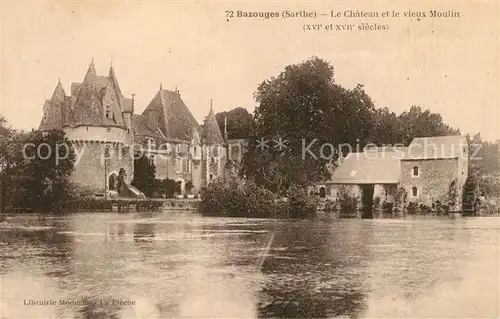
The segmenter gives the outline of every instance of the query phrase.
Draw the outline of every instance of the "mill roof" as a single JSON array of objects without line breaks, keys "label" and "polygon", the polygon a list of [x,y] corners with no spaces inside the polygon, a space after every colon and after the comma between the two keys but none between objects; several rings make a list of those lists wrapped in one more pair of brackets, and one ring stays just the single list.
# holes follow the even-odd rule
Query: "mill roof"
[{"label": "mill roof", "polygon": [[382,151],[376,150],[369,150],[358,153],[352,153],[348,154],[332,174],[329,183],[334,184],[397,184],[400,177],[400,161],[404,156],[406,150],[401,148]]}]

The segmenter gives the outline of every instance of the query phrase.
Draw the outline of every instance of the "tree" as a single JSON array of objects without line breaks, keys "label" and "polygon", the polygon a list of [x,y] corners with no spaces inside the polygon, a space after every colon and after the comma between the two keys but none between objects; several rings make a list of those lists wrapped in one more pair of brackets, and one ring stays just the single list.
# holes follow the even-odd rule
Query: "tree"
[{"label": "tree", "polygon": [[56,130],[44,133],[36,131],[29,133],[16,133],[7,141],[0,145],[3,155],[1,177],[4,188],[2,196],[12,206],[32,209],[42,211],[52,211],[57,210],[61,202],[70,197],[67,177],[68,178],[74,170],[75,154],[70,141],[65,136],[64,132]]},{"label": "tree", "polygon": [[410,110],[399,115],[397,121],[398,126],[400,129],[400,138],[403,144],[407,145],[416,137],[436,136],[455,135],[459,135],[460,131],[455,129],[444,123],[441,115],[436,113],[432,113],[429,109],[422,111],[422,107],[413,105]]},{"label": "tree", "polygon": [[[304,187],[330,177],[325,165],[338,156],[338,145],[343,142],[353,146],[359,143],[361,147],[368,143],[372,126],[374,110],[373,103],[360,84],[352,90],[347,90],[334,83],[334,68],[324,60],[314,57],[302,63],[288,66],[276,77],[272,77],[259,85],[255,94],[255,99],[259,104],[255,109],[253,135],[243,162],[241,174],[274,191],[283,194],[293,184]],[[287,143],[286,148],[280,148],[277,142],[280,138]],[[265,152],[258,141],[268,140]]]},{"label": "tree", "polygon": [[216,114],[217,123],[223,133],[226,120],[228,139],[246,139],[252,136],[252,128],[253,118],[251,114],[244,108],[239,107],[234,109],[227,112],[221,112]]},{"label": "tree", "polygon": [[485,141],[482,138],[479,132],[471,137],[468,133],[466,137],[469,145],[469,177],[474,184],[478,186],[480,191],[487,195],[493,194],[497,195],[500,191],[499,174],[500,176],[500,141],[493,142]]},{"label": "tree", "polygon": [[135,156],[134,165],[134,176],[131,185],[137,188],[143,192],[147,197],[152,197],[154,192],[156,167],[152,161],[144,154],[140,156]]},{"label": "tree", "polygon": [[2,116],[0,114],[0,140],[11,136],[14,132],[10,127],[8,124],[7,120]]}]

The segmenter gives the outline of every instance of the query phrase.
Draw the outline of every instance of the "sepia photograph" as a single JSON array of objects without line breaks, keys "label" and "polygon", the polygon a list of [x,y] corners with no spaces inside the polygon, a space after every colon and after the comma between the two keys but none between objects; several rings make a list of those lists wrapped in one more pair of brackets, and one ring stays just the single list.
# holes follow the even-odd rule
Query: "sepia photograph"
[{"label": "sepia photograph", "polygon": [[1,81],[0,85],[0,319],[209,318],[500,318],[500,3],[495,1],[398,1],[358,2],[324,1],[127,1],[57,0],[26,1],[0,0]]}]

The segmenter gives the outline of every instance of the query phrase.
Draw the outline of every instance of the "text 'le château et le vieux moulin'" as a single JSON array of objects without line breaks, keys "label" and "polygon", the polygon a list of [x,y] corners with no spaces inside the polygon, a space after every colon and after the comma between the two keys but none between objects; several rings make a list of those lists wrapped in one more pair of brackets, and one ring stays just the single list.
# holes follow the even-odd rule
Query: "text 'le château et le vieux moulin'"
[{"label": "text 'le ch\u00e2teau et le vieux moulin'", "polygon": [[334,18],[459,18],[461,13],[454,10],[448,10],[440,11],[436,10],[418,11],[407,10],[403,11],[386,10],[380,11],[367,11],[346,9],[348,10],[338,11],[332,10],[329,12],[321,12],[304,10],[296,11],[289,10],[275,11],[265,11],[259,12],[253,11],[231,10],[226,10],[226,18],[254,18],[273,19],[280,18],[284,19],[297,18],[316,18],[320,16]]}]

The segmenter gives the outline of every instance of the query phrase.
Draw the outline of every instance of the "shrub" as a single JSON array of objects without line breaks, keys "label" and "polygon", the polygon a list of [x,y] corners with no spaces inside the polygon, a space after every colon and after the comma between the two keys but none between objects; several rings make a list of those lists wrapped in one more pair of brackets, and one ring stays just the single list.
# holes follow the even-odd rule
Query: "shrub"
[{"label": "shrub", "polygon": [[373,200],[373,202],[372,207],[374,212],[379,212],[381,209],[381,200],[379,196],[376,196]]},{"label": "shrub", "polygon": [[352,214],[356,212],[358,207],[358,197],[356,196],[351,196],[348,191],[344,188],[340,188],[339,193],[338,199],[340,206],[340,212],[343,214]]},{"label": "shrub", "polygon": [[408,210],[408,214],[416,214],[418,209],[418,204],[414,202],[410,202],[408,205],[407,210]]},{"label": "shrub", "polygon": [[316,208],[315,204],[306,196],[306,192],[297,187],[291,187],[287,194],[288,196],[286,200],[276,200],[272,192],[249,181],[240,186],[234,179],[227,182],[221,180],[217,180],[212,182],[206,187],[201,190],[201,200],[199,208],[202,214],[210,216],[244,217],[265,218],[301,218],[310,216],[315,212]]},{"label": "shrub", "polygon": [[302,188],[294,184],[287,190],[286,194],[288,199],[289,213],[290,218],[305,218],[314,216],[316,212],[317,205],[317,201],[313,200],[312,198],[308,197],[306,191]]}]

